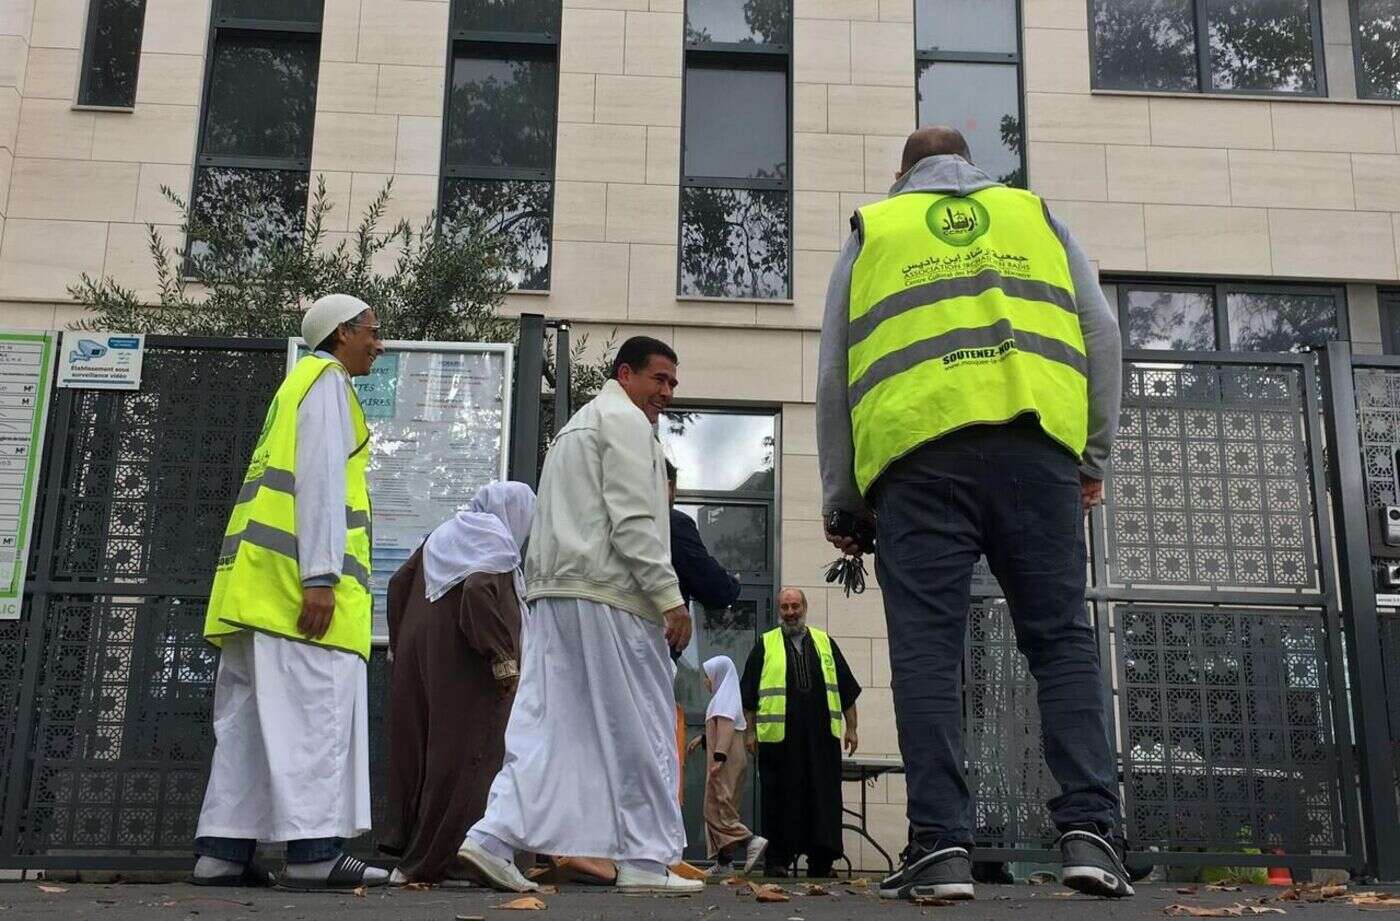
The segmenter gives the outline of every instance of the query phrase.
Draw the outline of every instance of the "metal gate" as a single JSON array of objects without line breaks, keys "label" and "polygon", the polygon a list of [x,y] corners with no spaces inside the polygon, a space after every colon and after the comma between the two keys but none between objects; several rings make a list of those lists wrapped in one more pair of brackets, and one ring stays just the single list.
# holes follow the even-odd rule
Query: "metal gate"
[{"label": "metal gate", "polygon": [[[1320,379],[1315,356],[1137,352],[1126,356],[1123,421],[1105,506],[1091,517],[1091,608],[1100,640],[1106,694],[1113,695],[1127,831],[1135,846],[1163,849],[1156,862],[1363,868],[1400,879],[1395,746],[1400,743],[1400,613],[1377,614],[1367,516],[1400,498],[1393,457],[1400,440],[1400,359],[1352,360],[1344,345],[1334,345]],[[152,339],[139,393],[58,390],[52,402],[25,616],[0,630],[0,867],[125,868],[185,867],[214,742],[208,717],[216,657],[200,636],[210,577],[227,514],[284,363],[284,341]],[[965,660],[967,756],[981,856],[1039,859],[1052,831],[1042,803],[1055,790],[1041,759],[1034,692],[993,580],[984,572],[977,581]],[[372,710],[387,698],[387,663],[377,654],[370,664]],[[372,764],[384,770],[384,722],[372,715]]]},{"label": "metal gate", "polygon": [[[1153,862],[1183,864],[1360,867],[1364,860],[1336,578],[1323,461],[1319,383],[1313,355],[1134,352],[1125,355],[1123,414],[1103,507],[1091,515],[1091,610],[1098,633],[1107,694],[1115,700],[1115,736],[1128,839],[1135,849],[1154,849]],[[1055,832],[1042,803],[1059,791],[1043,765],[1034,690],[993,580],[978,579],[965,660],[967,755],[980,857],[1041,860]]]},{"label": "metal gate", "polygon": [[140,392],[57,389],[52,400],[24,618],[0,625],[0,758],[5,781],[0,790],[0,867],[152,868],[186,866],[214,743],[209,716],[217,654],[201,637],[205,603],[224,527],[272,395],[284,376],[286,340],[225,340],[149,337]]}]

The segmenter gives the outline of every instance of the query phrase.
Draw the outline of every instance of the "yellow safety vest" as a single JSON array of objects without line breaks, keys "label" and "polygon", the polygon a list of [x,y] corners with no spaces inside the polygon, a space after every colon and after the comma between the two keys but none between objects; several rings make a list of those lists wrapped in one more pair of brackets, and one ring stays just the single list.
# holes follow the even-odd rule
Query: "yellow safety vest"
[{"label": "yellow safety vest", "polygon": [[1047,434],[1079,458],[1087,441],[1087,362],[1067,255],[1038,196],[1024,190],[995,186],[964,196],[922,192],[903,193],[857,210],[864,241],[852,270],[849,305],[848,378],[857,484],[864,495],[889,464],[925,443],[969,425],[1002,423],[1031,411]]},{"label": "yellow safety vest", "polygon": [[[786,719],[786,657],[785,640],[780,627],[763,634],[764,658],[758,694],[757,736],[758,742],[769,743],[781,742],[785,739]],[[824,631],[809,627],[808,631],[819,656],[830,717],[830,730],[837,739],[842,738],[844,725],[835,661],[829,636]]]},{"label": "yellow safety vest", "polygon": [[[371,634],[370,555],[371,511],[366,473],[369,433],[361,405],[345,371],[338,362],[311,355],[299,360],[274,396],[225,533],[206,614],[204,637],[218,647],[225,636],[248,629],[353,652],[368,660]],[[299,406],[323,372],[340,376],[348,392],[357,447],[346,460],[346,547],[341,577],[334,588],[335,610],[328,632],[319,640],[309,640],[297,630],[303,598],[297,547],[295,502],[297,425]]]}]

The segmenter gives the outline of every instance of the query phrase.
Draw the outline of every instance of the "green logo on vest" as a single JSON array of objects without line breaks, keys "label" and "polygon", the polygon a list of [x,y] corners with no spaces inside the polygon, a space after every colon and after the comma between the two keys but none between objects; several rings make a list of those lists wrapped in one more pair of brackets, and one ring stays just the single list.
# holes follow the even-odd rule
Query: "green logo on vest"
[{"label": "green logo on vest", "polygon": [[983,204],[973,199],[953,196],[949,196],[936,201],[927,211],[925,219],[930,230],[938,239],[951,246],[964,247],[969,245],[985,233],[990,225],[990,214]]},{"label": "green logo on vest", "polygon": [[266,414],[264,425],[254,446],[255,452],[262,447],[270,434],[276,417],[278,401],[275,395]]}]

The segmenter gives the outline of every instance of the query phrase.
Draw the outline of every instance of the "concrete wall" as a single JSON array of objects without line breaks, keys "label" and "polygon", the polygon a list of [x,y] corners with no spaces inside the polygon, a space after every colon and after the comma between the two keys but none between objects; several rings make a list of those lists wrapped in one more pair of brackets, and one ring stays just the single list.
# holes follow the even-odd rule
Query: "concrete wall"
[{"label": "concrete wall", "polygon": [[[794,264],[791,302],[686,299],[675,296],[682,75],[683,0],[564,0],[551,293],[512,295],[508,308],[574,318],[596,347],[611,334],[648,330],[674,343],[681,355],[682,399],[770,405],[782,412],[779,495],[781,577],[808,590],[813,623],[831,630],[866,689],[861,701],[862,752],[896,754],[887,649],[878,587],[853,600],[824,587],[820,572],[833,553],[821,539],[813,409],[819,322],[827,277],[853,208],[882,196],[896,168],[901,140],[915,125],[912,0],[795,0],[793,83]],[[1380,348],[1375,284],[1400,281],[1400,107],[1355,101],[1345,0],[1324,0],[1327,71],[1333,101],[1090,93],[1086,0],[1024,0],[1024,59],[1031,184],[1071,226],[1105,273],[1294,279],[1346,283],[1353,339],[1363,351]],[[0,0],[0,325],[61,327],[78,314],[65,292],[84,270],[148,291],[153,281],[145,246],[146,221],[167,228],[179,218],[158,193],[162,183],[189,194],[207,30],[208,0],[149,0],[135,112],[80,111],[74,108],[85,0]],[[420,219],[436,205],[448,17],[446,0],[326,0],[312,166],[328,185],[335,242],[389,177],[395,180],[389,218]],[[870,790],[872,827],[892,853],[904,844],[903,786],[897,777]],[[852,840],[848,850],[858,865],[879,868],[873,852]]]}]

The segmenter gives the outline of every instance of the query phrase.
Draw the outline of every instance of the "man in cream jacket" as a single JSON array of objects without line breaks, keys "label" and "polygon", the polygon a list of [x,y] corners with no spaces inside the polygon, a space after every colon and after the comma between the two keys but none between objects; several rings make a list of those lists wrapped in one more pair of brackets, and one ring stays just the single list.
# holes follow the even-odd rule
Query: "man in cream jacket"
[{"label": "man in cream jacket", "polygon": [[545,460],[526,562],[527,617],[520,682],[506,732],[506,758],[491,787],[485,816],[468,831],[458,856],[493,887],[513,892],[537,889],[512,863],[516,851],[608,858],[618,863],[617,888],[626,891],[681,893],[703,891],[703,882],[682,879],[667,869],[680,859],[686,838],[676,792],[679,766],[674,740],[674,689],[670,649],[682,650],[690,640],[691,625],[670,559],[666,463],[653,429],[677,385],[677,355],[664,342],[637,336],[622,344],[602,391],[561,429]]}]

